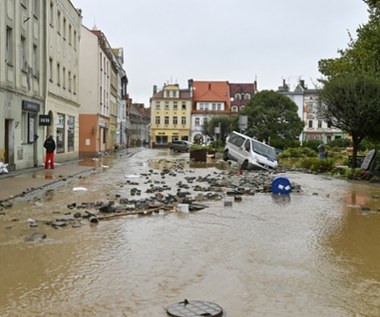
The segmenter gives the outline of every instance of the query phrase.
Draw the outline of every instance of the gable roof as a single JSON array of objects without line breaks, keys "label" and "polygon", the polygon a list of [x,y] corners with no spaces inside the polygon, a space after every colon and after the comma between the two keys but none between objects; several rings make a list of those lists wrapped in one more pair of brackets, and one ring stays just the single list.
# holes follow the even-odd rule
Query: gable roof
[{"label": "gable roof", "polygon": [[256,84],[254,83],[230,83],[230,92],[231,96],[233,96],[237,93],[246,93],[255,94],[257,90],[256,88]]},{"label": "gable roof", "polygon": [[230,97],[229,86],[228,81],[193,81],[192,85],[193,89],[193,98],[195,102],[203,101],[206,102],[224,102],[228,105],[230,101]]}]

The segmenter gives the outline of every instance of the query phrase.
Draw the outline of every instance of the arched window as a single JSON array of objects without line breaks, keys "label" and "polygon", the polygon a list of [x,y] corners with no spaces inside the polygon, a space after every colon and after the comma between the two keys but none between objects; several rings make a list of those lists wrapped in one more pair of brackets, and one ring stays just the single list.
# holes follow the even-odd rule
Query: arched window
[{"label": "arched window", "polygon": [[241,100],[241,94],[240,93],[236,93],[235,96],[235,100]]},{"label": "arched window", "polygon": [[238,112],[238,107],[236,106],[232,106],[231,108],[231,112]]},{"label": "arched window", "polygon": [[249,93],[245,93],[244,98],[246,100],[250,100],[251,99],[251,95]]}]

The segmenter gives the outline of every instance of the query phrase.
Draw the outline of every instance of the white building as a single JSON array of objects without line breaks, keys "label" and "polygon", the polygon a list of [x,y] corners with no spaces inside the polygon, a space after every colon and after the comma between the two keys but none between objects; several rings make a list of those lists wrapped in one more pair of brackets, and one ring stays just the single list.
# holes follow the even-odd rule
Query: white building
[{"label": "white building", "polygon": [[294,91],[290,91],[288,86],[283,80],[283,85],[279,87],[278,92],[287,96],[298,106],[298,115],[304,123],[304,128],[299,137],[300,142],[311,140],[319,140],[325,143],[345,137],[343,131],[334,127],[328,122],[318,117],[318,103],[319,89],[308,89],[303,80],[300,80]]}]

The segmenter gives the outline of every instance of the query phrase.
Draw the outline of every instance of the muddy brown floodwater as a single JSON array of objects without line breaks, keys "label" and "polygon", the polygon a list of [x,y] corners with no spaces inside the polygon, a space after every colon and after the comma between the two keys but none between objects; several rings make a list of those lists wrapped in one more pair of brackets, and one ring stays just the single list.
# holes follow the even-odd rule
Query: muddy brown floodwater
[{"label": "muddy brown floodwater", "polygon": [[[0,217],[0,316],[60,316],[165,317],[167,306],[185,299],[210,301],[220,305],[229,317],[280,316],[326,316],[333,317],[354,316],[379,317],[380,311],[380,188],[372,185],[349,182],[323,176],[288,172],[285,176],[301,186],[302,191],[286,197],[262,193],[243,197],[242,202],[233,202],[231,207],[224,206],[229,197],[208,203],[208,208],[195,212],[160,213],[149,216],[127,216],[93,225],[85,224],[79,228],[54,229],[39,222],[38,228],[30,228],[27,223],[28,218],[39,220],[51,219],[72,211],[67,209],[67,204],[115,199],[116,195],[128,197],[132,186],[125,181],[131,180],[142,189],[147,187],[145,174],[152,170],[157,181],[169,184],[174,192],[174,185],[189,175],[194,176],[223,173],[219,166],[190,166],[184,163],[174,176],[160,177],[159,168],[170,166],[169,160],[179,161],[188,159],[188,154],[173,154],[164,150],[158,151],[146,149],[132,156],[127,155],[105,159],[102,167],[94,174],[48,192],[39,197],[18,201]],[[28,244],[24,239],[34,232],[44,232],[48,237],[42,241]],[[73,191],[74,186],[85,187],[87,191]]]}]

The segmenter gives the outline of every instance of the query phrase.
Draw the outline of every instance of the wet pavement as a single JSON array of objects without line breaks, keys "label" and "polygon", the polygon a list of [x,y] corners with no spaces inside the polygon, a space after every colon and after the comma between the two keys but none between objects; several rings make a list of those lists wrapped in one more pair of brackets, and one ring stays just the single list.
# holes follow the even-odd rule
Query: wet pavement
[{"label": "wet pavement", "polygon": [[[208,182],[199,181],[199,177],[223,179],[224,183],[240,184],[243,175],[226,164],[190,164],[186,154],[142,149],[133,153],[121,153],[117,158],[104,158],[96,168],[89,166],[85,167],[90,173],[72,178],[70,182],[45,191],[41,195],[20,197],[0,218],[0,316],[92,316],[165,317],[167,307],[184,299],[217,303],[230,316],[330,316],[334,317],[357,316],[380,317],[380,188],[366,183],[349,182],[320,175],[286,172],[286,177],[300,186],[300,191],[284,196],[261,191],[242,195],[239,201],[228,195],[231,187],[208,188]],[[120,217],[94,225],[84,221],[82,226],[57,229],[45,225],[41,220],[72,216],[77,210],[67,209],[68,204],[96,201],[117,201],[122,198],[139,200],[158,195],[146,191],[158,186],[169,186],[160,194],[175,195],[180,184],[186,184],[192,196],[210,193],[221,195],[221,199],[202,201],[208,207],[196,212],[160,210],[157,214]],[[45,233],[46,238],[31,244],[25,238],[35,233]],[[38,227],[29,227],[28,218],[37,219]],[[132,195],[132,188],[141,188],[141,195]],[[203,191],[193,191],[198,185]],[[73,188],[86,188],[75,192]],[[168,168],[172,173],[163,173]]]},{"label": "wet pavement", "polygon": [[41,167],[34,168],[17,171],[6,174],[0,176],[0,201],[6,200],[26,193],[35,190],[37,190],[57,182],[66,181],[68,178],[75,177],[83,173],[90,172],[96,168],[96,163],[93,167],[87,166],[82,166],[80,161],[76,161],[72,162],[67,162],[63,164],[56,164],[55,169],[45,169]]}]

